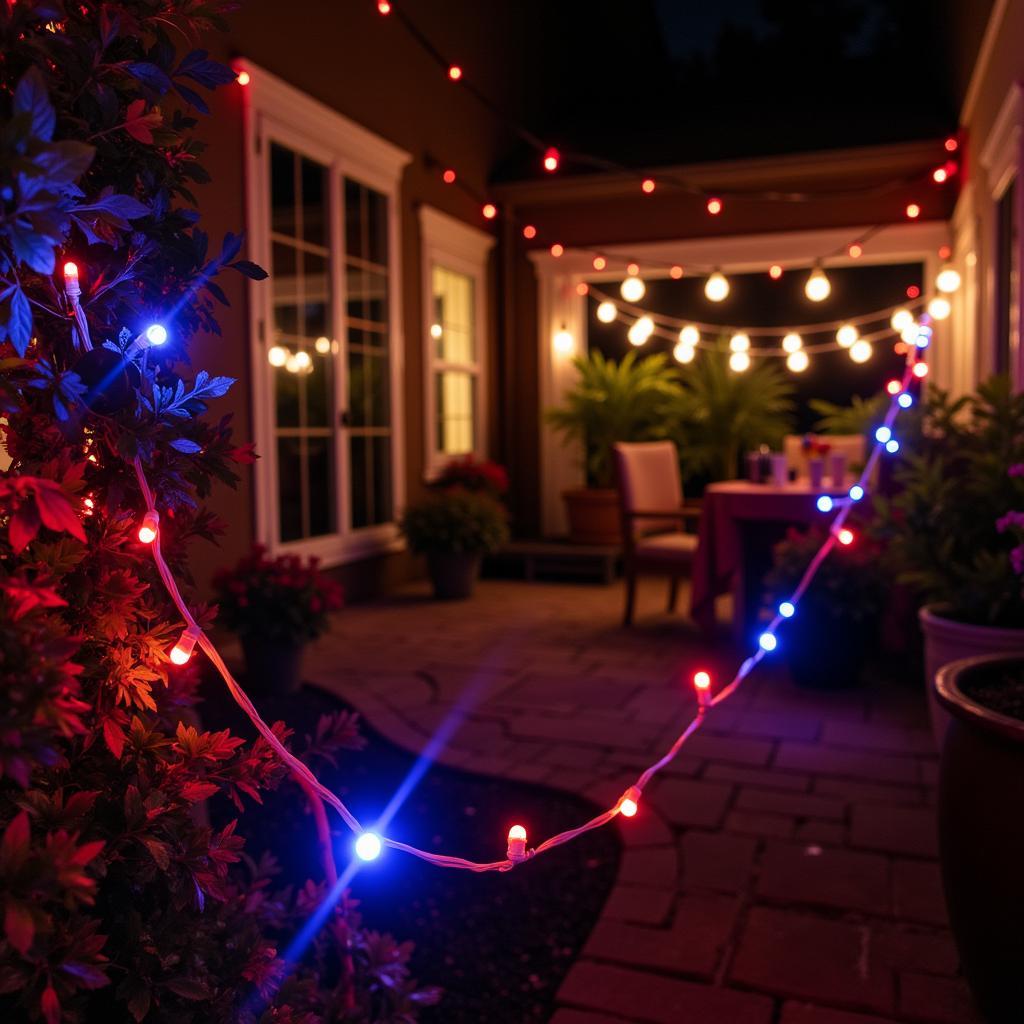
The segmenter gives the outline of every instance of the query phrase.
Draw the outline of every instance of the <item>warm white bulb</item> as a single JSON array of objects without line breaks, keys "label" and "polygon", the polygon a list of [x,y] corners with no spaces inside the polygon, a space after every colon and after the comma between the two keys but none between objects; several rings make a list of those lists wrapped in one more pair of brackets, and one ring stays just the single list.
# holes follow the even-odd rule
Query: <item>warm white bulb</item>
[{"label": "warm white bulb", "polygon": [[575,346],[574,339],[571,333],[564,329],[555,333],[553,340],[553,345],[556,352],[561,355],[570,355],[574,352]]},{"label": "warm white bulb", "polygon": [[961,277],[958,271],[952,266],[947,264],[939,273],[936,278],[935,284],[937,289],[941,292],[949,294],[954,292],[960,287],[961,281]]},{"label": "warm white bulb", "polygon": [[864,340],[858,340],[849,350],[850,358],[857,363],[863,363],[869,360],[873,354],[873,348],[871,344]]},{"label": "warm white bulb", "polygon": [[908,309],[900,308],[895,311],[891,316],[890,323],[893,330],[901,332],[913,322],[913,315]]},{"label": "warm white bulb", "polygon": [[750,350],[751,344],[749,336],[744,333],[736,333],[731,337],[729,345],[732,352],[736,353],[747,352]]},{"label": "warm white bulb", "polygon": [[636,276],[629,276],[621,282],[620,293],[625,301],[632,303],[638,302],[644,297],[646,290],[643,280]]},{"label": "warm white bulb", "polygon": [[643,316],[632,324],[628,332],[628,340],[634,346],[642,346],[650,337],[654,330],[654,321],[648,316]]},{"label": "warm white bulb", "polygon": [[797,332],[790,332],[783,337],[782,342],[782,347],[785,352],[790,353],[795,353],[802,349],[803,345],[803,339]]},{"label": "warm white bulb", "polygon": [[295,374],[299,373],[301,368],[295,354],[291,354],[287,356],[284,367],[288,372]]},{"label": "warm white bulb", "polygon": [[831,285],[829,279],[820,267],[814,269],[805,284],[805,294],[810,301],[817,302],[824,301],[830,295],[831,289]]},{"label": "warm white bulb", "polygon": [[698,328],[693,325],[686,325],[679,331],[678,338],[680,344],[689,347],[696,347],[700,341],[700,333]]},{"label": "warm white bulb", "polygon": [[801,373],[807,369],[809,365],[809,358],[806,352],[802,350],[796,350],[787,357],[786,364],[789,370],[795,373]]},{"label": "warm white bulb", "polygon": [[706,298],[713,302],[722,302],[728,295],[730,290],[730,286],[726,277],[719,271],[715,271],[708,278],[705,284],[704,290]]},{"label": "warm white bulb", "polygon": [[273,367],[281,367],[285,365],[289,357],[289,351],[285,348],[281,346],[275,345],[268,350],[268,360]]},{"label": "warm white bulb", "polygon": [[839,345],[844,348],[848,348],[852,347],[859,337],[859,331],[853,324],[844,324],[836,331],[836,340]]},{"label": "warm white bulb", "polygon": [[730,369],[735,372],[743,372],[750,368],[751,362],[748,352],[744,351],[734,352],[730,355],[729,364]]},{"label": "warm white bulb", "polygon": [[330,353],[331,349],[331,342],[327,337],[321,336],[316,339],[315,344],[315,350],[320,354],[325,355]]},{"label": "warm white bulb", "polygon": [[919,331],[919,325],[913,318],[908,325],[901,331],[901,339],[908,344],[912,345],[916,343]]},{"label": "warm white bulb", "polygon": [[430,328],[430,334],[433,339],[437,340],[441,338],[443,334],[443,328],[441,324],[437,323],[433,323]]},{"label": "warm white bulb", "polygon": [[312,361],[309,353],[303,350],[299,350],[294,356],[295,364],[301,371],[311,366]]},{"label": "warm white bulb", "polygon": [[927,311],[934,320],[943,320],[948,318],[951,313],[951,303],[943,296],[936,296],[928,302]]},{"label": "warm white bulb", "polygon": [[680,342],[673,348],[673,354],[676,361],[682,364],[687,364],[693,361],[696,351],[694,347]]},{"label": "warm white bulb", "polygon": [[611,323],[616,319],[617,311],[615,304],[610,301],[604,301],[599,304],[596,311],[596,315],[598,320],[603,323]]}]

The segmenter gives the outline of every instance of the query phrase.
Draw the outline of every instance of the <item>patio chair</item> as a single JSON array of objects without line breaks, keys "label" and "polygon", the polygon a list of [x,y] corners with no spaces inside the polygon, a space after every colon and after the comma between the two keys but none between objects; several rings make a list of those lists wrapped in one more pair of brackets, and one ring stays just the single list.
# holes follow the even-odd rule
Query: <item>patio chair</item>
[{"label": "patio chair", "polygon": [[697,544],[697,535],[684,530],[685,523],[700,520],[701,508],[695,505],[684,506],[677,448],[672,441],[620,443],[613,446],[622,518],[626,588],[624,625],[632,625],[638,574],[644,573],[669,576],[668,612],[674,611],[677,603],[679,577],[688,573]]}]

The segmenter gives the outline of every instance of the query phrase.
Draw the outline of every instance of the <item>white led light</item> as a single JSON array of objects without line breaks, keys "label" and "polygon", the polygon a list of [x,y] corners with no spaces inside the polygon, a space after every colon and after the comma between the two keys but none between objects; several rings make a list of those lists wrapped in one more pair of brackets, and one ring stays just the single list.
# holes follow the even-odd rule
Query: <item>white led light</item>
[{"label": "white led light", "polygon": [[848,348],[852,347],[859,337],[858,329],[852,324],[844,324],[836,331],[836,340],[839,345],[844,348]]},{"label": "white led light", "polygon": [[829,297],[831,290],[831,283],[821,267],[816,267],[808,278],[805,284],[805,294],[811,302],[821,302]]},{"label": "white led light", "polygon": [[868,361],[873,355],[873,348],[869,341],[859,340],[853,344],[849,350],[850,358],[857,363],[863,363]]},{"label": "white led light", "polygon": [[744,333],[736,333],[731,337],[729,345],[732,352],[736,353],[749,351],[751,347],[750,337]]},{"label": "white led light", "polygon": [[700,332],[698,328],[692,324],[684,326],[679,332],[678,338],[679,344],[695,348],[700,341]]},{"label": "white led light", "polygon": [[726,277],[719,271],[714,271],[708,278],[705,284],[704,290],[706,298],[713,302],[721,302],[729,295],[730,285]]},{"label": "white led light", "polygon": [[739,352],[734,352],[730,355],[729,362],[729,366],[731,370],[738,373],[746,371],[751,366],[751,360],[749,354],[744,351]]},{"label": "white led light", "polygon": [[358,857],[364,861],[371,861],[376,859],[380,854],[382,850],[382,840],[376,833],[367,831],[360,834],[355,843],[355,851]]},{"label": "white led light", "polygon": [[598,306],[596,310],[596,315],[598,320],[603,323],[612,323],[616,319],[617,311],[615,304],[610,301],[603,301]]},{"label": "white led light", "polygon": [[290,354],[287,349],[278,345],[274,345],[268,351],[268,360],[271,365],[275,367],[281,367],[285,366]]},{"label": "white led light", "polygon": [[789,332],[782,338],[781,346],[786,353],[794,353],[802,349],[803,345],[803,340],[800,334],[793,332]]},{"label": "white led light", "polygon": [[165,327],[160,324],[154,324],[147,328],[145,334],[146,338],[150,345],[158,346],[162,345],[167,341],[168,333]]},{"label": "white led light", "polygon": [[628,302],[633,303],[640,301],[645,296],[646,288],[644,282],[637,276],[629,276],[621,282],[620,293],[623,299]]},{"label": "white led light", "polygon": [[809,358],[806,352],[802,350],[798,350],[787,356],[786,363],[787,367],[791,372],[798,373],[804,372],[809,367]]},{"label": "white led light", "polygon": [[634,346],[640,347],[647,342],[654,330],[654,322],[649,316],[643,316],[633,323],[630,327],[627,335],[630,343]]},{"label": "white led light", "polygon": [[900,308],[893,312],[890,321],[891,327],[896,331],[901,332],[913,322],[913,315],[908,309]]}]

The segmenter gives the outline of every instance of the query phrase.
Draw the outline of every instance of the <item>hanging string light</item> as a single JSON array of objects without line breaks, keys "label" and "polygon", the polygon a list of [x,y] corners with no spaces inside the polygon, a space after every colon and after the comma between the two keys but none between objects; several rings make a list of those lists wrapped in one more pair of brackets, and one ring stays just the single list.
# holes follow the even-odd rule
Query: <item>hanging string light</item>
[{"label": "hanging string light", "polygon": [[859,330],[853,325],[848,323],[843,325],[836,331],[836,340],[839,345],[844,348],[850,348],[856,343],[859,337]]},{"label": "hanging string light", "polygon": [[781,344],[783,351],[789,354],[794,354],[803,348],[803,340],[800,334],[795,332],[789,332],[783,338]]},{"label": "hanging string light", "polygon": [[625,301],[632,303],[640,301],[644,296],[646,292],[646,287],[642,279],[634,273],[623,280],[620,286],[620,293]]},{"label": "hanging string light", "polygon": [[896,332],[901,332],[913,323],[914,319],[913,315],[910,310],[903,308],[898,308],[892,315],[890,321],[891,326]]},{"label": "hanging string light", "polygon": [[680,329],[678,336],[678,340],[679,344],[689,347],[694,348],[700,343],[701,337],[699,329],[695,325],[687,324]]},{"label": "hanging string light", "polygon": [[821,302],[828,298],[831,292],[831,285],[829,280],[821,266],[817,264],[813,269],[805,284],[805,294],[811,302]]},{"label": "hanging string light", "polygon": [[673,347],[673,355],[676,361],[682,364],[687,364],[693,361],[696,354],[696,350],[695,346],[685,344],[680,341]]},{"label": "hanging string light", "polygon": [[728,280],[720,270],[715,269],[705,282],[704,291],[706,298],[711,301],[716,303],[724,301],[730,293],[730,285]]},{"label": "hanging string light", "polygon": [[751,363],[751,359],[749,353],[745,351],[733,351],[729,358],[729,366],[731,370],[737,373],[742,373],[749,369]]},{"label": "hanging string light", "polygon": [[606,324],[614,322],[617,316],[617,309],[614,303],[610,301],[601,301],[597,307],[596,312],[597,319],[601,322]]},{"label": "hanging string light", "polygon": [[749,352],[751,346],[751,342],[749,336],[741,331],[732,335],[729,342],[730,351],[734,353],[742,353]]},{"label": "hanging string light", "polygon": [[797,373],[801,373],[807,370],[810,361],[807,353],[801,349],[790,353],[787,357],[786,362],[787,368],[792,372]]},{"label": "hanging string light", "polygon": [[959,273],[951,264],[947,263],[943,267],[938,274],[935,281],[935,285],[938,291],[948,294],[951,294],[957,291],[961,283],[961,277]]},{"label": "hanging string light", "polygon": [[859,364],[864,363],[871,359],[873,352],[873,347],[870,342],[860,339],[850,347],[849,351],[850,359]]},{"label": "hanging string light", "polygon": [[723,203],[721,199],[717,197],[709,197],[706,203],[706,209],[708,213],[713,216],[719,215],[723,209]]},{"label": "hanging string light", "polygon": [[652,319],[647,316],[642,316],[631,325],[627,333],[628,340],[633,346],[638,347],[644,345],[649,339],[654,331],[655,325]]},{"label": "hanging string light", "polygon": [[929,301],[927,307],[927,311],[934,320],[945,320],[950,316],[952,307],[950,301],[943,296],[936,296]]}]

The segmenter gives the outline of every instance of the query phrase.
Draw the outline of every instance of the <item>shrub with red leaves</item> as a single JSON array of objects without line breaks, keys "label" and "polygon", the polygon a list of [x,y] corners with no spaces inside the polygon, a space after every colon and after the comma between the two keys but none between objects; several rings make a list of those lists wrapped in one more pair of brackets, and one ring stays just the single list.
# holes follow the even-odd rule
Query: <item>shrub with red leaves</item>
[{"label": "shrub with red leaves", "polygon": [[489,493],[493,498],[501,498],[508,492],[509,481],[506,469],[499,464],[488,460],[477,460],[472,454],[450,460],[432,482],[432,486],[438,489],[460,488],[469,491]]}]

